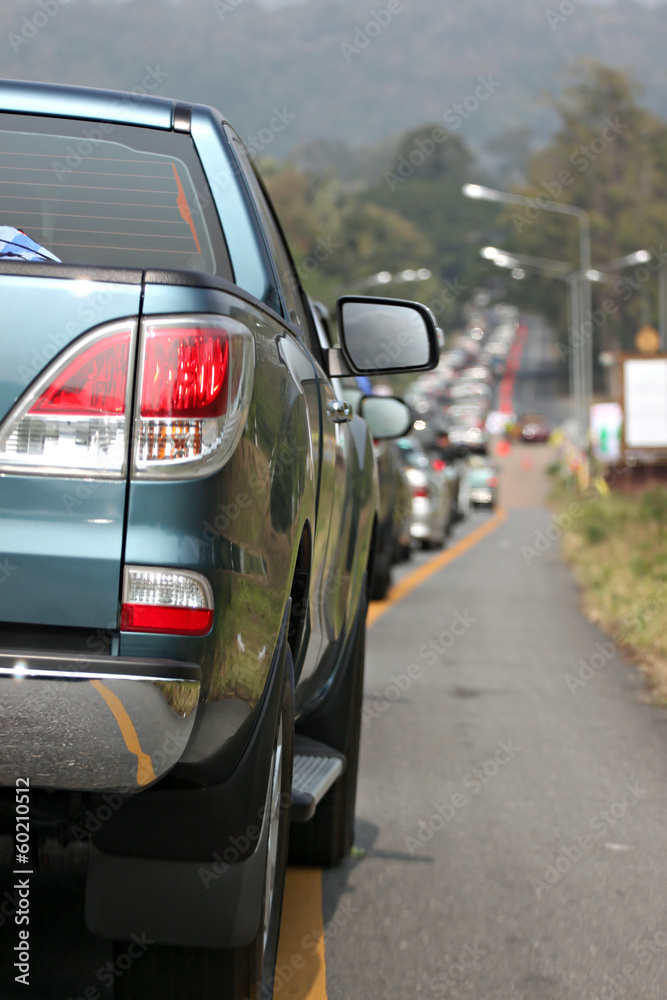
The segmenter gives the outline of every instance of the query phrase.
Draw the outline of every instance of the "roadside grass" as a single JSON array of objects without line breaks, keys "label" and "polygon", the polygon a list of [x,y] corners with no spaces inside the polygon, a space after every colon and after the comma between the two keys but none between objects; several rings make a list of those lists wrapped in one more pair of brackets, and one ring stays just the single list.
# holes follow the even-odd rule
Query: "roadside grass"
[{"label": "roadside grass", "polygon": [[[581,587],[583,609],[588,618],[610,634],[617,645],[621,646],[639,666],[648,681],[652,701],[667,706],[667,487],[655,487],[641,493],[588,494],[581,504],[581,512],[564,532],[562,550]],[[559,512],[579,497],[575,490],[560,483],[554,490],[552,499]]]}]

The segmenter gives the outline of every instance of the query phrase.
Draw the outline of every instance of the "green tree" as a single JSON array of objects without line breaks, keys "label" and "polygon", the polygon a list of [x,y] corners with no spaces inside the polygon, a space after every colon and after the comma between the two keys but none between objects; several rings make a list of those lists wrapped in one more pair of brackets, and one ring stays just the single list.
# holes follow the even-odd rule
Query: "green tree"
[{"label": "green tree", "polygon": [[[550,144],[530,160],[527,186],[523,194],[581,207],[589,214],[591,230],[593,268],[642,248],[659,250],[667,228],[667,124],[640,105],[641,87],[627,76],[608,67],[586,62],[577,68],[573,84],[566,91],[564,97],[553,102],[561,123]],[[633,336],[648,308],[648,317],[657,322],[657,278],[645,266],[613,275],[610,283],[594,287],[594,306],[614,302],[607,312],[609,318],[594,324],[597,347],[631,347]],[[534,209],[515,208],[505,214],[506,230],[503,246],[527,254],[579,264],[578,227],[575,220],[549,211],[539,211],[539,202]],[[538,298],[565,338],[565,297],[559,283],[536,282],[532,279],[521,284],[525,301]]]}]

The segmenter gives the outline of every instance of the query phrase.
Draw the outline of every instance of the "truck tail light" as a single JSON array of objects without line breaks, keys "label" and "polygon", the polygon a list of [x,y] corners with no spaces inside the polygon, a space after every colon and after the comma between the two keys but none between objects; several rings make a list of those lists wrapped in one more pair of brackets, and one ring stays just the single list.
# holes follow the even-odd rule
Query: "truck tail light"
[{"label": "truck tail light", "polygon": [[121,618],[121,630],[125,631],[193,635],[203,635],[209,632],[213,624],[214,612],[213,594],[209,583],[202,575],[194,572],[152,567],[137,567],[127,566],[124,572]]},{"label": "truck tail light", "polygon": [[246,421],[251,392],[254,363],[252,336],[245,325],[229,317],[194,315],[145,320],[142,325],[139,386],[136,417],[137,429],[132,473],[138,478],[185,478],[210,474],[222,465],[236,447]]},{"label": "truck tail light", "polygon": [[6,418],[0,431],[0,471],[74,476],[95,475],[116,478],[124,475],[127,449],[129,409],[129,375],[136,323],[131,320],[100,327],[78,340],[60,355],[42,374]]}]

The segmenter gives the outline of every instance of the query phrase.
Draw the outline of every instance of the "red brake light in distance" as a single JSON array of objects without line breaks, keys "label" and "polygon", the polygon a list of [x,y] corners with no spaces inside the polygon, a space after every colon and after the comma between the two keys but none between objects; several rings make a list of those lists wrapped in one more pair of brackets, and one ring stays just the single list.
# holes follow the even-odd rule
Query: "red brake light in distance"
[{"label": "red brake light in distance", "polygon": [[416,486],[412,488],[412,493],[413,497],[424,498],[428,498],[430,494],[429,488],[426,486]]}]

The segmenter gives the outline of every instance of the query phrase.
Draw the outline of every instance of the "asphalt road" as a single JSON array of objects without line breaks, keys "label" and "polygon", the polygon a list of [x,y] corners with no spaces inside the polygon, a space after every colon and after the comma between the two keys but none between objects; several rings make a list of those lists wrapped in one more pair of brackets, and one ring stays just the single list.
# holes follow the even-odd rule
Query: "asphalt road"
[{"label": "asphalt road", "polygon": [[[665,861],[667,850],[667,712],[647,705],[636,668],[580,613],[576,585],[560,557],[551,514],[547,508],[544,469],[554,457],[546,447],[520,445],[501,461],[501,503],[508,516],[494,530],[385,612],[369,633],[357,834],[358,856],[323,876],[323,906],[326,923],[326,981],[329,1000],[413,1000],[416,996],[465,1000],[656,1000],[667,996],[667,917]],[[547,413],[552,421],[568,417],[568,403],[556,397],[547,330],[532,327],[515,390],[515,410]],[[452,544],[490,516],[476,513]]]},{"label": "asphalt road", "polygon": [[[553,522],[545,508],[512,508],[496,530],[391,609],[372,628],[368,644],[366,706],[356,841],[367,853],[324,875],[324,917],[345,906],[351,917],[325,944],[329,1000],[381,997],[390,1000],[445,996],[478,1000],[576,1000],[600,996],[615,976],[631,998],[663,998],[667,990],[667,908],[665,901],[667,714],[641,702],[642,687],[634,670],[579,610],[575,586],[554,545],[529,563],[521,547],[534,548],[535,537]],[[582,684],[573,683],[583,663],[593,666],[593,678]]]}]

